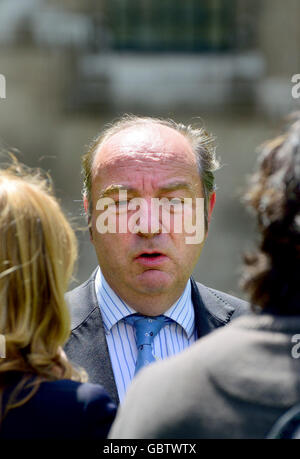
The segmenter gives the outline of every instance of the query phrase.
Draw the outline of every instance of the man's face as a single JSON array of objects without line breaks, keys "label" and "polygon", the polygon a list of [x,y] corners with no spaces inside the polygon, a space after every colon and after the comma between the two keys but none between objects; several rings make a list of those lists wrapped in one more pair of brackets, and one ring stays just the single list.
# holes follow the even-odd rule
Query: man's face
[{"label": "man's face", "polygon": [[[151,212],[151,198],[193,198],[203,198],[203,194],[195,157],[190,144],[186,138],[171,128],[157,124],[149,123],[123,130],[106,141],[97,152],[93,163],[92,194],[93,209],[92,216],[92,239],[103,275],[112,288],[134,309],[144,314],[155,315],[164,312],[179,298],[190,276],[202,250],[203,242],[196,244],[186,244],[186,232],[174,233],[172,226],[169,233],[158,231],[151,231],[151,220],[154,216]],[[101,196],[108,196],[118,202],[119,194],[117,190],[120,186],[127,191],[128,200],[138,197],[144,199],[148,206],[141,214],[141,218],[145,220],[148,231],[135,233],[127,229],[126,233],[100,234],[96,225],[100,212],[96,208],[96,204]]]}]

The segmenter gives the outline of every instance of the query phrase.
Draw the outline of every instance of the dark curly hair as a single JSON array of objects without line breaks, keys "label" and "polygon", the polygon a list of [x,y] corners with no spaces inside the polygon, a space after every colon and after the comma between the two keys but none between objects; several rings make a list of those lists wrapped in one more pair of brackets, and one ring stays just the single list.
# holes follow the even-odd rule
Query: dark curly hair
[{"label": "dark curly hair", "polygon": [[243,288],[250,296],[251,302],[265,310],[269,310],[278,315],[300,315],[300,112],[293,116],[293,121],[285,133],[262,146],[258,170],[252,177],[250,188],[244,197],[246,201],[254,211],[256,215],[261,239],[257,252],[253,254],[246,254],[244,258],[246,267],[242,284]]}]

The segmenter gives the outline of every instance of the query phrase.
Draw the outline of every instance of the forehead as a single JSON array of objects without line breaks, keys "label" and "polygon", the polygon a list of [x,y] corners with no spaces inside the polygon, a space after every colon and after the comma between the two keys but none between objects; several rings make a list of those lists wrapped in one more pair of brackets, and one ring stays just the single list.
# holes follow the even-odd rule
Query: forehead
[{"label": "forehead", "polygon": [[97,175],[101,169],[114,166],[117,167],[127,166],[134,167],[135,164],[138,167],[147,166],[152,163],[157,166],[163,165],[180,164],[184,166],[191,165],[193,168],[196,164],[196,159],[189,140],[180,133],[170,127],[152,123],[144,123],[123,130],[117,133],[104,142],[96,152],[93,163],[93,173]]}]

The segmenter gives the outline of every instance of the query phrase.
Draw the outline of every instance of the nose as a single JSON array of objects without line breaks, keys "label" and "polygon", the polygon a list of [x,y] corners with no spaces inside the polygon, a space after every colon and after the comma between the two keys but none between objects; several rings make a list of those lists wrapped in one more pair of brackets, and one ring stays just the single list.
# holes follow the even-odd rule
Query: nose
[{"label": "nose", "polygon": [[146,238],[150,238],[161,233],[161,224],[159,215],[151,205],[151,198],[147,199],[142,199],[139,203],[139,209],[135,216],[135,223],[133,228],[133,232],[139,236]]}]

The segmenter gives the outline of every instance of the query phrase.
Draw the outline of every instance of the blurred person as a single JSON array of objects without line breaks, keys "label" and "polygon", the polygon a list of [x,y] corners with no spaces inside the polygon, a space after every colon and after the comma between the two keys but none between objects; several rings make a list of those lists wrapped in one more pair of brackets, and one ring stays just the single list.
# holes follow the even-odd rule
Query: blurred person
[{"label": "blurred person", "polygon": [[70,333],[70,318],[64,297],[77,255],[76,237],[53,195],[48,181],[40,172],[27,170],[15,160],[15,164],[0,170],[0,333],[5,342],[5,350],[0,359],[0,439],[74,439],[78,440],[104,438],[115,416],[115,406],[101,386],[82,382],[87,379],[85,371],[74,369],[68,361],[62,348]]},{"label": "blurred person", "polygon": [[243,282],[245,290],[249,292],[252,303],[257,305],[251,314],[240,318],[205,338],[180,355],[141,373],[133,383],[115,421],[110,436],[116,438],[265,438],[276,420],[289,408],[300,401],[300,362],[299,358],[300,300],[300,115],[285,134],[265,144],[260,157],[258,171],[252,176],[252,183],[245,198],[256,214],[261,239],[257,253],[245,256],[246,268]]},{"label": "blurred person", "polygon": [[[128,387],[135,374],[144,366],[182,351],[200,338],[247,311],[247,303],[237,298],[195,282],[191,275],[203,247],[215,201],[214,171],[218,168],[212,137],[202,128],[193,128],[173,121],[127,115],[107,128],[93,143],[83,159],[84,189],[84,202],[89,221],[91,239],[97,255],[99,265],[86,282],[67,294],[67,299],[72,317],[72,333],[65,349],[70,360],[86,369],[91,381],[102,384],[116,403],[123,400]],[[150,203],[155,199],[164,199],[168,202],[185,202],[189,200],[194,204],[200,200],[204,201],[204,239],[192,244],[186,243],[187,231],[175,232],[175,211],[170,213],[171,220],[170,231],[165,233],[161,214],[155,223]],[[117,223],[120,228],[125,210],[130,216],[123,232],[102,232],[98,230],[98,223],[104,210],[98,201],[109,198],[117,213]],[[130,230],[129,219],[134,216],[131,204],[137,199],[148,205],[139,209],[139,223],[145,226]],[[126,194],[126,198],[120,198],[120,191]]]}]

